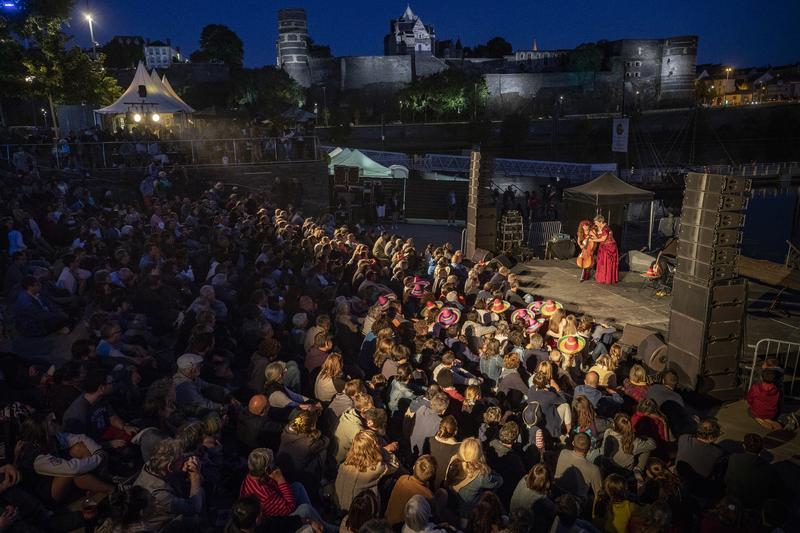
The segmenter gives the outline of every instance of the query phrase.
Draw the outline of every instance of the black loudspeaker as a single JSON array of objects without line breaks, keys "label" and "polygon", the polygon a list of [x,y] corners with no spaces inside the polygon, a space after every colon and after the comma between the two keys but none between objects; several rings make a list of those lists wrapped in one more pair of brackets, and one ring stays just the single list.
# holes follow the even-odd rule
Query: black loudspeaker
[{"label": "black loudspeaker", "polygon": [[355,166],[345,167],[347,170],[347,185],[351,186],[355,186],[360,184],[360,168]]},{"label": "black loudspeaker", "polygon": [[619,341],[620,343],[628,346],[637,347],[647,338],[652,335],[657,333],[655,330],[635,325],[626,324],[623,330],[623,334]]},{"label": "black loudspeaker", "polygon": [[747,305],[747,282],[740,279],[707,287],[675,277],[673,288],[673,304],[670,316],[668,351],[670,366],[679,372],[681,379],[706,392],[736,388],[739,357],[743,340],[743,329]]},{"label": "black loudspeaker", "polygon": [[139,98],[146,98],[147,96],[147,90],[146,85],[138,85],[137,89],[138,93]]},{"label": "black loudspeaker", "polygon": [[492,260],[495,261],[501,265],[509,268],[513,268],[517,263],[516,259],[515,259],[509,255],[504,253],[499,255]]},{"label": "black loudspeaker", "polygon": [[549,242],[547,245],[547,250],[549,254],[549,258],[555,258],[563,260],[576,257],[576,244],[571,240],[561,240],[563,241]]},{"label": "black loudspeaker", "polygon": [[668,358],[668,347],[658,334],[652,333],[640,341],[637,350],[637,357],[649,368],[655,372],[661,372],[666,369]]},{"label": "black loudspeaker", "polygon": [[334,185],[346,186],[348,178],[348,167],[344,166],[336,165],[334,168]]},{"label": "black loudspeaker", "polygon": [[467,219],[465,245],[465,254],[471,257],[475,252],[477,248],[492,251],[496,250],[497,224],[497,214],[488,188],[494,173],[494,158],[481,153],[478,149],[471,151],[470,166],[470,179],[468,189]]}]

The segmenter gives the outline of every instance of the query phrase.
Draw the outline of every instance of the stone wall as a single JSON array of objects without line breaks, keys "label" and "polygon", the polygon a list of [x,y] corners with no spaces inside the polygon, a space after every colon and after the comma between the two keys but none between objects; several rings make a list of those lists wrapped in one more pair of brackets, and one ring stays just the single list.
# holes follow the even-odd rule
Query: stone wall
[{"label": "stone wall", "polygon": [[412,80],[412,56],[353,56],[340,58],[340,87],[342,91],[368,89],[370,85],[379,84],[409,84]]}]

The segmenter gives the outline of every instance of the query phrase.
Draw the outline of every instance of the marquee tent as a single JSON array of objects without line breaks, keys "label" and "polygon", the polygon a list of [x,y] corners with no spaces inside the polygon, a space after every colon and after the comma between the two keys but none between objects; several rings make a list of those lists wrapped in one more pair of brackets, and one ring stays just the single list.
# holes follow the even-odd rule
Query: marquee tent
[{"label": "marquee tent", "polygon": [[[180,113],[191,113],[195,111],[179,97],[168,83],[163,83],[156,73],[148,74],[143,62],[139,61],[133,80],[123,95],[112,104],[95,112],[106,115],[124,115],[132,112],[144,114],[149,113],[167,114]],[[144,96],[139,92],[143,87]]]},{"label": "marquee tent", "polygon": [[345,166],[358,167],[360,170],[360,176],[368,178],[389,178],[393,177],[392,171],[388,168],[376,162],[365,155],[357,149],[354,150],[337,148],[328,153],[331,159],[329,165],[329,173],[333,174],[335,166]]},{"label": "marquee tent", "polygon": [[565,189],[563,195],[565,202],[570,200],[582,203],[594,205],[599,212],[600,208],[605,206],[627,204],[635,202],[650,202],[650,209],[648,243],[648,248],[652,248],[652,237],[654,222],[654,192],[639,188],[625,182],[610,172],[606,172],[589,182],[581,185]]}]

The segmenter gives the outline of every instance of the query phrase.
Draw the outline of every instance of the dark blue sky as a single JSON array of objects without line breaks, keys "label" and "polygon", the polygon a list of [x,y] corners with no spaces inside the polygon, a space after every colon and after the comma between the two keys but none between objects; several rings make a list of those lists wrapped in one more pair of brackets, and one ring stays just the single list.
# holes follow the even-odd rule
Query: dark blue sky
[{"label": "dark blue sky", "polygon": [[[601,39],[653,38],[690,34],[700,35],[699,62],[717,62],[740,66],[793,63],[800,60],[796,26],[800,18],[800,0],[633,0],[629,1],[565,0],[462,0],[457,2],[440,0],[414,0],[410,7],[427,23],[435,25],[439,39],[460,37],[465,45],[483,42],[496,35],[504,36],[517,49],[528,48],[535,37],[541,49],[566,48]],[[279,7],[305,7],[309,17],[310,32],[315,42],[330,44],[335,55],[380,55],[389,20],[401,15],[406,6],[405,0],[308,0],[285,3],[262,0],[88,0],[95,19],[95,37],[102,44],[117,34],[140,35],[154,39],[169,38],[187,54],[196,49],[200,31],[206,23],[221,23],[229,26],[244,40],[246,65],[253,66],[275,63],[276,12]],[[71,30],[81,44],[89,44],[87,22],[74,16]],[[85,10],[86,0],[77,0],[76,14]]]}]

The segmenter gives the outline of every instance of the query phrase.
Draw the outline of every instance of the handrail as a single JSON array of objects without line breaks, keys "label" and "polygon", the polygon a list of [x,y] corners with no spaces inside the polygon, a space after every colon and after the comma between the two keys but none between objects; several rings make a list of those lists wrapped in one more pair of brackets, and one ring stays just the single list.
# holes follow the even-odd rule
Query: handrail
[{"label": "handrail", "polygon": [[[800,396],[795,396],[794,392],[800,368],[800,343],[769,338],[765,338],[758,341],[754,348],[752,363],[750,370],[750,376],[748,386],[748,391],[753,383],[756,367],[758,362],[759,354],[763,355],[765,359],[769,356],[773,356],[777,358],[785,373],[783,381],[784,387],[784,396],[793,399],[800,399]],[[794,356],[793,365],[789,365],[791,356]],[[791,376],[786,375],[791,367]],[[767,346],[762,350],[759,349],[765,344]]]},{"label": "handrail", "polygon": [[789,240],[785,240],[788,247],[785,263],[786,267],[796,270],[800,270],[800,249]]}]

